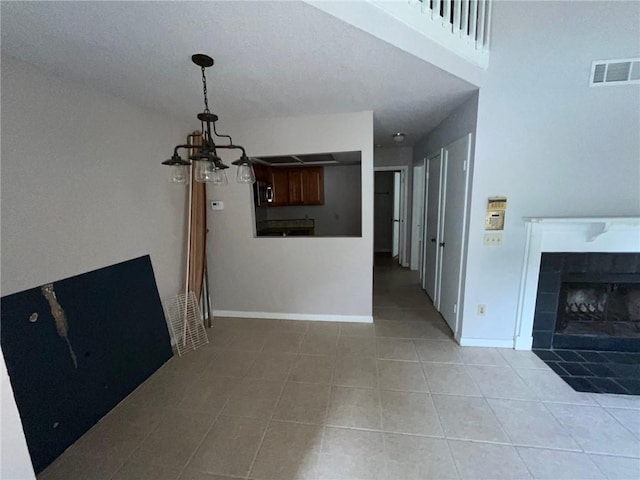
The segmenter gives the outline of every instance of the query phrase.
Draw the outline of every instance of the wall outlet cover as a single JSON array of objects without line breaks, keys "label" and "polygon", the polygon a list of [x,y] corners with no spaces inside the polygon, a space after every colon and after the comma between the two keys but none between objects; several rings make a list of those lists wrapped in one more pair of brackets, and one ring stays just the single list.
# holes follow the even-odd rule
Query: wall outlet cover
[{"label": "wall outlet cover", "polygon": [[502,233],[485,233],[484,236],[483,245],[486,246],[498,246],[502,245],[503,237]]}]

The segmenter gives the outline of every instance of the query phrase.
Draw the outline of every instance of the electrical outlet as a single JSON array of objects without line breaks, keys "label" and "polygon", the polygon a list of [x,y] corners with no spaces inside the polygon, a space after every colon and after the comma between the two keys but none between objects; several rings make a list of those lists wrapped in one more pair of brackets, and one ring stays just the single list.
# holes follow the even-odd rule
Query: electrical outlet
[{"label": "electrical outlet", "polygon": [[485,304],[478,304],[477,310],[477,314],[480,316],[484,315],[486,311],[486,308]]},{"label": "electrical outlet", "polygon": [[484,234],[484,238],[483,245],[486,246],[501,246],[503,237],[502,238],[502,233],[486,233]]}]

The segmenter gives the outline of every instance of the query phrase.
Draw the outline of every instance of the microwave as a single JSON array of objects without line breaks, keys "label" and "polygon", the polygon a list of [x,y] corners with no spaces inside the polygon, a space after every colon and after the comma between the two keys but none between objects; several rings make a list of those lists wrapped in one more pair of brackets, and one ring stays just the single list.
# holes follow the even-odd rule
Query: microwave
[{"label": "microwave", "polygon": [[265,206],[269,204],[273,203],[274,197],[273,190],[272,186],[268,183],[263,181],[256,181],[254,184],[254,195],[256,206]]}]

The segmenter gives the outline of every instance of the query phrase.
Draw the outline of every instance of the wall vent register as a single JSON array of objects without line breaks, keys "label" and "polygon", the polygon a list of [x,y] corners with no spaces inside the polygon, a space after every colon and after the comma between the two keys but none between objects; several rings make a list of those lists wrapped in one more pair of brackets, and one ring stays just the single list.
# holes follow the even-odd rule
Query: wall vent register
[{"label": "wall vent register", "polygon": [[640,58],[623,59],[600,61],[594,61],[592,64],[590,79],[590,86],[612,86],[619,85],[640,84]]}]

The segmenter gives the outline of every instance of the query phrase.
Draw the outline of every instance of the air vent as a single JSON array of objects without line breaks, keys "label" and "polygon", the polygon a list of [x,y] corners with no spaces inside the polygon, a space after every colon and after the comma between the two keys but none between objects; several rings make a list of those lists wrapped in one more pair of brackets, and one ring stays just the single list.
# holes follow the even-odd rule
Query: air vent
[{"label": "air vent", "polygon": [[630,59],[622,59],[602,61],[594,61],[592,64],[590,80],[590,86],[612,86],[619,85],[640,84],[640,58],[632,58]]}]

